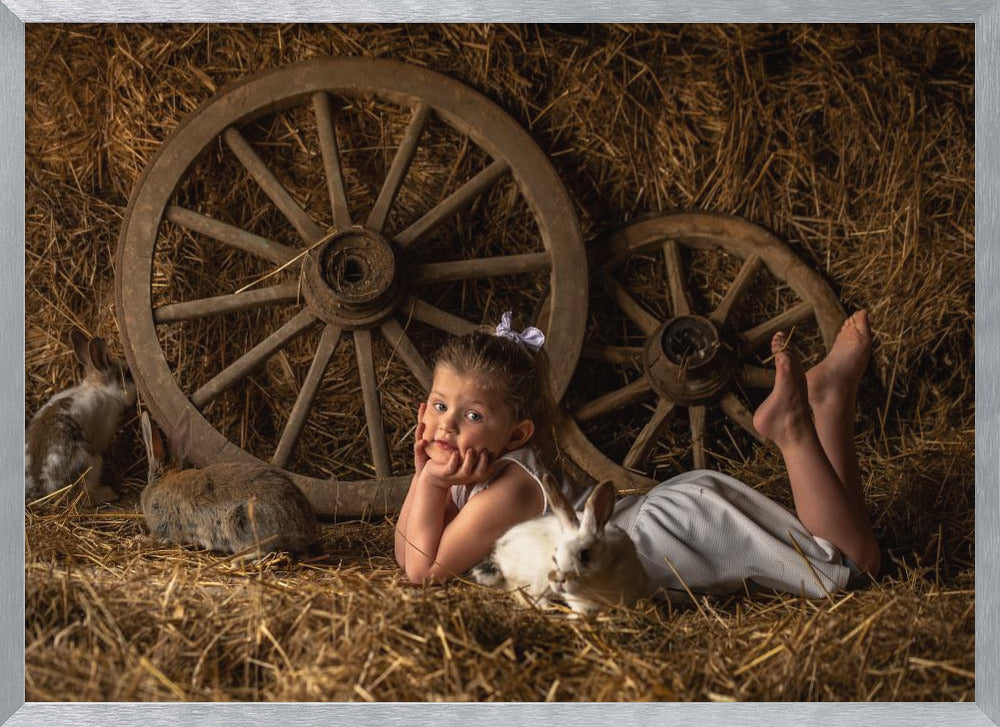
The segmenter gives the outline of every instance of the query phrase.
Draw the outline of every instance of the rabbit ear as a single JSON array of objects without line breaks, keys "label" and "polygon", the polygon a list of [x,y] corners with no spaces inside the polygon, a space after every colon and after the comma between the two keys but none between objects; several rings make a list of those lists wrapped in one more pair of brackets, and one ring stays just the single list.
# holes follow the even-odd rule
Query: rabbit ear
[{"label": "rabbit ear", "polygon": [[189,413],[185,413],[174,427],[168,434],[168,438],[170,445],[170,449],[175,459],[175,462],[181,462],[186,460],[188,455],[188,448],[190,437],[190,417]]},{"label": "rabbit ear", "polygon": [[90,338],[78,329],[74,328],[70,334],[71,343],[75,356],[80,363],[86,366],[91,366],[89,343]]},{"label": "rabbit ear", "polygon": [[150,470],[163,461],[165,457],[165,450],[162,439],[158,431],[152,425],[147,411],[143,411],[140,417],[140,425],[143,442],[145,446]]},{"label": "rabbit ear", "polygon": [[107,371],[110,365],[105,342],[100,338],[95,337],[90,339],[88,347],[90,360],[93,367],[100,371]]},{"label": "rabbit ear", "polygon": [[613,484],[610,480],[606,480],[595,487],[587,500],[580,526],[581,531],[596,534],[602,533],[606,524],[614,512],[615,492]]},{"label": "rabbit ear", "polygon": [[555,478],[549,473],[545,473],[542,478],[542,486],[548,500],[549,504],[564,530],[575,532],[579,527],[579,522],[572,506],[561,491]]}]

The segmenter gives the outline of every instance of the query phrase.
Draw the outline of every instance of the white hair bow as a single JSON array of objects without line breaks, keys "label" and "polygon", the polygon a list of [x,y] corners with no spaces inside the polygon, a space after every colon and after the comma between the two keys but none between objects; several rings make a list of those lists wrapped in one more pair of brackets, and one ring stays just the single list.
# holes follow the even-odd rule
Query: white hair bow
[{"label": "white hair bow", "polygon": [[500,322],[496,328],[495,335],[515,341],[524,345],[530,350],[534,352],[540,350],[545,340],[545,335],[540,329],[530,326],[519,332],[512,330],[511,325],[512,312],[508,311],[502,314]]}]

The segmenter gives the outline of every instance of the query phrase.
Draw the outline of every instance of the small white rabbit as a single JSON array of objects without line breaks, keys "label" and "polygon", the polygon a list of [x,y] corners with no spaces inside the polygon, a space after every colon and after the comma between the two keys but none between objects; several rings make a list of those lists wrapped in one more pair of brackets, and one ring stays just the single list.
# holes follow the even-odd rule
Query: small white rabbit
[{"label": "small white rabbit", "polygon": [[552,487],[558,497],[552,499],[554,511],[563,531],[553,556],[555,568],[549,575],[550,590],[565,601],[574,612],[587,615],[614,604],[632,607],[646,592],[647,576],[638,556],[635,545],[623,529],[607,523],[614,512],[616,494],[611,481],[605,481],[596,487],[587,499],[583,514],[580,518],[557,489]]},{"label": "small white rabbit", "polygon": [[474,567],[471,572],[472,578],[482,585],[507,591],[520,591],[541,608],[548,608],[552,594],[548,576],[552,572],[554,552],[562,533],[562,528],[554,515],[548,514],[515,525],[496,541],[491,555]]},{"label": "small white rabbit", "polygon": [[514,526],[497,541],[491,556],[473,569],[472,576],[480,584],[507,590],[519,589],[540,607],[548,607],[553,599],[562,599],[575,613],[587,615],[613,603],[631,607],[646,592],[647,578],[633,543],[623,530],[607,523],[614,511],[615,491],[612,482],[606,481],[595,487],[586,502],[582,516],[578,516],[551,475],[545,475],[541,481],[553,513]]},{"label": "small white rabbit", "polygon": [[80,481],[94,505],[116,499],[115,491],[102,483],[103,453],[110,444],[126,408],[135,405],[136,387],[124,362],[109,357],[104,341],[99,338],[89,338],[77,330],[72,330],[71,340],[76,358],[84,367],[84,377],[82,383],[54,394],[36,414],[26,429],[25,454],[25,478],[26,498],[28,502]]}]

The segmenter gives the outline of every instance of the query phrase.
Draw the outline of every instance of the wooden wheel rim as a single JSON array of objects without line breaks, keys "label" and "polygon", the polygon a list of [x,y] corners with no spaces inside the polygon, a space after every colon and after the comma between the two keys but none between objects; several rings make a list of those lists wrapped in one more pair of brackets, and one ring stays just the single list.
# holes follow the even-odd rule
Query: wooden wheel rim
[{"label": "wooden wheel rim", "polygon": [[[543,326],[551,332],[547,346],[553,364],[550,384],[558,397],[566,388],[582,344],[588,284],[581,237],[571,201],[547,158],[515,121],[485,97],[444,75],[387,60],[351,59],[321,59],[263,72],[229,86],[196,110],[166,139],[143,172],[130,198],[116,254],[116,314],[126,356],[143,399],[157,422],[170,432],[186,417],[190,428],[189,457],[197,464],[226,460],[260,461],[215,430],[176,384],[159,344],[153,318],[150,280],[158,230],[174,191],[202,151],[227,131],[273,112],[303,103],[321,91],[343,96],[375,97],[406,107],[431,110],[456,131],[467,136],[494,159],[506,165],[534,217],[546,252],[524,257],[547,256],[551,306]],[[289,472],[321,513],[354,517],[377,511],[392,512],[400,507],[411,475],[382,476],[360,481],[325,480]]]},{"label": "wooden wheel rim", "polygon": [[[714,251],[721,250],[746,262],[755,255],[776,279],[786,283],[799,298],[810,305],[825,346],[829,350],[846,317],[843,307],[827,283],[777,238],[762,227],[737,217],[715,213],[696,212],[661,215],[643,219],[614,230],[587,248],[591,279],[607,271],[633,255],[641,254],[670,240],[693,249]],[[597,481],[612,479],[621,491],[644,491],[656,484],[655,480],[612,461],[591,442],[572,415],[561,411],[556,428],[557,441],[570,460],[578,476],[584,475]],[[644,375],[630,385],[646,380]],[[661,405],[667,400],[657,397]]]}]

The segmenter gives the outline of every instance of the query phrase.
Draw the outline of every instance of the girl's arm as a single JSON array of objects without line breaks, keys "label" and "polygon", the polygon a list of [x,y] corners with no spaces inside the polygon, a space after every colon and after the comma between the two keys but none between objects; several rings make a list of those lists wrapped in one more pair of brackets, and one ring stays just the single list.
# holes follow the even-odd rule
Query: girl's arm
[{"label": "girl's arm", "polygon": [[[416,472],[411,480],[411,484],[396,523],[394,538],[395,559],[398,565],[405,570],[406,564],[405,554],[408,537],[409,514],[417,487],[419,472]],[[445,505],[444,520],[446,526],[459,512],[450,495]]]},{"label": "girl's arm", "polygon": [[483,559],[491,550],[496,540],[512,526],[542,513],[544,500],[538,484],[520,466],[507,466],[488,487],[473,498],[448,522],[445,516],[447,505],[452,504],[449,488],[441,487],[428,472],[414,481],[409,495],[410,507],[407,511],[404,565],[408,578],[417,583],[428,581],[440,582],[462,573]]},{"label": "girl's arm", "polygon": [[[423,436],[425,428],[422,420],[426,409],[426,403],[421,403],[419,408],[414,443],[414,464],[415,472],[396,523],[394,534],[394,547],[395,557],[398,565],[405,570],[407,537],[410,511],[417,487],[418,480],[428,460],[425,448],[426,443]],[[457,514],[458,510],[449,496],[444,512],[444,521],[446,525]]]},{"label": "girl's arm", "polygon": [[394,546],[395,558],[398,565],[405,569],[406,532],[409,518],[409,513],[419,474],[415,473],[411,479],[411,483],[402,507],[396,522],[394,533]]}]

